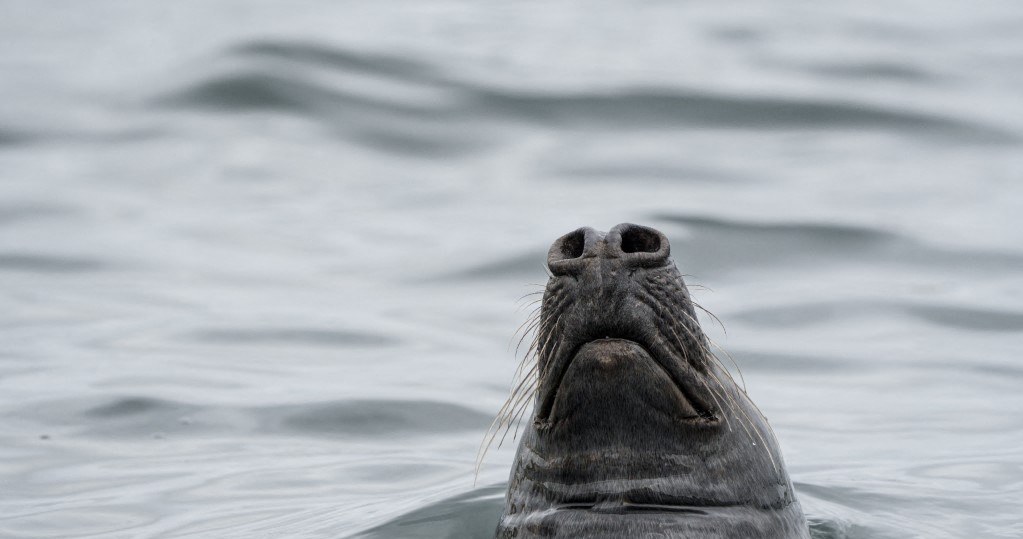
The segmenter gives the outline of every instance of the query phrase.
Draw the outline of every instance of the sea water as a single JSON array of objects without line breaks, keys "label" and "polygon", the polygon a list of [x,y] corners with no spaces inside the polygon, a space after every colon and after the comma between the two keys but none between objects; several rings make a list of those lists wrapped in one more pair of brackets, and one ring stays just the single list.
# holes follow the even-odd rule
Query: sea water
[{"label": "sea water", "polygon": [[550,241],[582,225],[605,230],[623,221],[662,229],[697,301],[723,322],[702,318],[707,333],[737,360],[750,395],[772,423],[815,538],[1020,538],[1023,531],[1023,5],[1018,2],[523,2],[3,1],[0,19],[0,537],[25,538],[487,537],[494,532],[514,448],[513,434],[474,471],[482,436],[508,393],[517,362],[514,335],[547,277],[542,264]]}]

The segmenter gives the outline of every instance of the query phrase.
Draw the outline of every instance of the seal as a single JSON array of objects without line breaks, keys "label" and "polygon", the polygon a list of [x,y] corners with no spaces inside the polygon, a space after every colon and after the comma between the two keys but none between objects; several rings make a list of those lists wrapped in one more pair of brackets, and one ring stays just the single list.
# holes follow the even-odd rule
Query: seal
[{"label": "seal", "polygon": [[522,402],[532,402],[532,416],[525,426],[512,469],[503,513],[495,535],[499,538],[762,538],[809,539],[808,527],[781,458],[778,442],[764,417],[709,349],[684,280],[671,258],[668,238],[653,228],[624,223],[605,233],[582,227],[554,241],[546,259],[551,276],[543,292],[531,356],[536,360],[498,419],[508,425]]}]

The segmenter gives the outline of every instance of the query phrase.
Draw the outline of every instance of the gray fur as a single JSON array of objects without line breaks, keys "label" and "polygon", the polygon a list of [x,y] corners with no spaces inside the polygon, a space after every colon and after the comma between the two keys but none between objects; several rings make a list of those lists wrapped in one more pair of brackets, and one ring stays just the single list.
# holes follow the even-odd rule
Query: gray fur
[{"label": "gray fur", "polygon": [[809,538],[807,525],[784,467],[777,442],[766,420],[710,352],[683,279],[670,258],[668,241],[658,230],[622,223],[606,234],[585,227],[556,240],[547,257],[552,276],[544,292],[536,348],[538,377],[533,416],[525,429],[512,470],[505,508],[496,533],[498,538],[633,538],[637,537],[731,539],[740,538]]}]

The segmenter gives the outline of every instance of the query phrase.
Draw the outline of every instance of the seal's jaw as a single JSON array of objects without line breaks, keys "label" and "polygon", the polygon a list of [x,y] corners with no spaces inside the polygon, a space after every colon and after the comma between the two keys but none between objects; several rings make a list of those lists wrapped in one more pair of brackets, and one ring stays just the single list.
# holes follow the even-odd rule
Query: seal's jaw
[{"label": "seal's jaw", "polygon": [[578,429],[587,425],[605,430],[605,436],[614,436],[608,429],[619,427],[631,433],[662,422],[673,424],[678,422],[705,424],[714,420],[714,416],[691,391],[684,387],[665,366],[672,358],[658,360],[642,343],[631,339],[604,337],[585,342],[552,373],[544,385],[547,392],[543,394],[536,418],[537,428],[544,429],[567,427]]}]

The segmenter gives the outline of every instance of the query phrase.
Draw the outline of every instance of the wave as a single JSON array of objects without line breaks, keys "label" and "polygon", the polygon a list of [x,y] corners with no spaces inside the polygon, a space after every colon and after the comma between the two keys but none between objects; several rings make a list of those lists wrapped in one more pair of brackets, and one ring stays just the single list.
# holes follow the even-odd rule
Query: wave
[{"label": "wave", "polygon": [[7,252],[0,254],[0,272],[8,271],[21,272],[56,273],[72,273],[100,271],[108,268],[108,264],[97,259],[64,255],[56,255],[27,253]]},{"label": "wave", "polygon": [[32,136],[27,132],[4,128],[0,128],[0,147],[11,146],[16,146],[32,141]]},{"label": "wave", "polygon": [[1015,332],[1023,331],[1023,313],[1004,310],[934,304],[920,304],[884,301],[835,301],[831,302],[802,302],[788,305],[749,309],[733,314],[732,318],[758,326],[773,328],[801,328],[830,323],[854,317],[892,314],[907,315],[929,324],[953,328],[964,331]]},{"label": "wave", "polygon": [[8,201],[0,205],[0,226],[3,226],[21,222],[47,218],[77,215],[81,212],[72,206],[68,206],[30,201],[12,202]]},{"label": "wave", "polygon": [[532,278],[532,282],[543,282],[546,278],[545,269],[546,251],[531,250],[496,260],[482,262],[464,269],[460,269],[446,273],[430,280],[447,281],[480,280],[503,279],[528,280]]},{"label": "wave", "polygon": [[936,74],[913,66],[887,61],[868,61],[847,63],[836,62],[809,64],[800,67],[801,69],[809,73],[831,78],[844,79],[858,79],[873,82],[884,80],[902,82],[919,82],[932,84],[942,78]]},{"label": "wave", "polygon": [[411,538],[428,538],[469,539],[492,536],[502,512],[506,486],[502,484],[478,489],[446,498],[417,508],[376,526],[349,536],[352,539],[387,539],[396,537]]},{"label": "wave", "polygon": [[[230,47],[214,56],[213,69],[178,87],[161,92],[152,102],[156,106],[184,109],[285,112],[328,123],[347,135],[376,131],[377,137],[362,137],[370,145],[393,138],[431,139],[468,143],[486,136],[492,123],[530,125],[551,128],[656,129],[831,130],[891,132],[921,138],[950,138],[960,142],[1003,143],[1016,141],[1018,137],[999,128],[933,112],[906,110],[850,101],[732,94],[680,88],[626,87],[559,91],[510,87],[451,74],[429,63],[385,54],[331,48],[309,43],[257,41]],[[419,151],[452,151],[444,144]]]},{"label": "wave", "polygon": [[672,243],[673,252],[686,274],[715,275],[726,271],[777,266],[805,265],[814,263],[882,266],[886,264],[925,268],[929,271],[944,267],[951,275],[963,269],[972,273],[1013,271],[1023,265],[1023,255],[1010,252],[934,246],[911,237],[884,230],[855,225],[805,222],[799,223],[743,221],[712,217],[659,213],[650,217],[655,221],[680,226],[683,230]]},{"label": "wave", "polygon": [[35,419],[42,425],[68,433],[61,436],[144,438],[151,437],[234,436],[240,435],[381,438],[422,435],[447,434],[464,431],[483,431],[493,417],[458,404],[427,400],[358,399],[264,406],[203,405],[141,396],[74,399],[33,404],[31,408],[13,411],[15,417]]},{"label": "wave", "polygon": [[328,329],[294,328],[225,328],[221,329],[208,329],[196,331],[188,335],[190,339],[207,344],[239,344],[276,345],[289,346],[299,344],[318,346],[386,346],[398,344],[398,340],[387,336],[365,332]]},{"label": "wave", "polygon": [[379,74],[407,80],[438,80],[439,76],[438,72],[424,63],[389,55],[327,47],[312,43],[265,41],[254,41],[229,47],[228,55],[253,57],[259,59],[275,58],[300,63],[325,65],[340,70],[348,70]]}]

